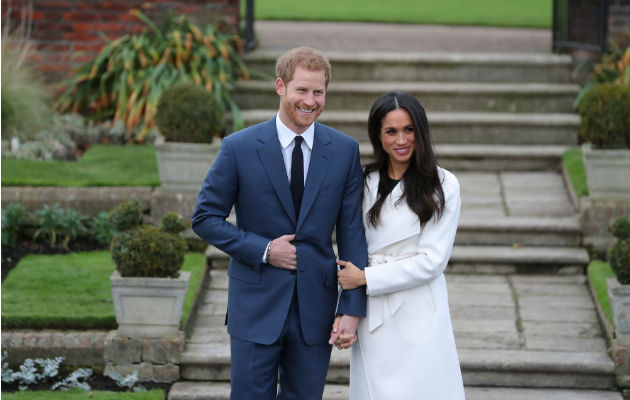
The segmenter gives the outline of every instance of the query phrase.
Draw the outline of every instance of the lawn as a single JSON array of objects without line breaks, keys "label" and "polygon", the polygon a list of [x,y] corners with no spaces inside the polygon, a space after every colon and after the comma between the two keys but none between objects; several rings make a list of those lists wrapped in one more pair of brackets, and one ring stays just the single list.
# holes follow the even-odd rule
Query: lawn
[{"label": "lawn", "polygon": [[87,399],[92,400],[112,400],[116,399],[125,400],[163,400],[165,397],[165,392],[159,388],[144,392],[122,392],[92,391],[88,392],[80,390],[66,391],[24,391],[12,393],[2,393],[2,398],[6,400],[81,400]]},{"label": "lawn", "polygon": [[580,197],[588,195],[588,188],[584,163],[581,149],[576,147],[568,150],[563,154],[562,159],[568,175],[576,194]]},{"label": "lawn", "polygon": [[[115,317],[109,279],[114,269],[109,252],[98,251],[55,255],[28,255],[12,270],[2,284],[2,329],[116,329]],[[205,261],[203,253],[187,253],[185,263],[181,270],[192,271],[182,317],[182,323],[192,309],[194,298],[201,281]]]},{"label": "lawn", "polygon": [[[547,28],[551,27],[552,4],[551,0],[531,0],[527,1],[505,0],[444,0],[440,1],[424,0],[391,0],[386,3],[379,0],[320,0],[316,1],[308,0],[297,1],[287,0],[254,1],[255,18],[263,20],[305,20],[355,22],[380,22],[463,25],[540,28]],[[241,13],[245,16],[246,0],[241,0]]]},{"label": "lawn", "polygon": [[615,276],[615,275],[610,266],[610,264],[602,261],[595,260],[590,263],[588,267],[588,277],[592,284],[597,300],[601,307],[606,317],[612,326],[614,326],[607,290],[606,278]]},{"label": "lawn", "polygon": [[74,162],[66,161],[44,161],[22,160],[2,158],[2,186],[8,186],[156,186],[160,185],[157,169],[154,145],[128,145],[92,145],[79,161]]}]

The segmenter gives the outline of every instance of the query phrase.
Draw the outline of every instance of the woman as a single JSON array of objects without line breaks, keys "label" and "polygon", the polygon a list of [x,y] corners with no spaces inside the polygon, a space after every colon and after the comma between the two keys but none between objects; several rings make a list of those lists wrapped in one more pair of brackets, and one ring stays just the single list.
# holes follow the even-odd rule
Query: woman
[{"label": "woman", "polygon": [[[465,399],[463,385],[448,306],[447,289],[444,274],[452,248],[458,223],[461,202],[458,182],[453,174],[437,166],[425,111],[413,96],[400,92],[391,92],[377,99],[370,112],[368,123],[369,136],[374,150],[375,161],[367,165],[364,172],[363,210],[370,265],[363,271],[349,262],[339,260],[338,280],[345,291],[367,284],[368,304],[367,317],[359,323],[356,340],[351,351],[350,400],[422,399],[433,400]],[[336,346],[346,348],[353,343],[339,340]]]}]

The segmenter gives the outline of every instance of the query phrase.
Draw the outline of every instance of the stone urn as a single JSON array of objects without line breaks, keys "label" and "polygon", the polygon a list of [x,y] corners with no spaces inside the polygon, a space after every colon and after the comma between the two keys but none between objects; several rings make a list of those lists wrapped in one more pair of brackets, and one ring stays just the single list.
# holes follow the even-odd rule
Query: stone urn
[{"label": "stone urn", "polygon": [[616,277],[606,278],[608,289],[608,293],[617,339],[619,342],[627,346],[630,346],[630,284],[620,284]]},{"label": "stone urn", "polygon": [[612,196],[616,197],[625,196],[626,198],[630,196],[630,150],[626,149],[593,149],[591,143],[586,143],[582,145],[582,150],[590,195],[595,197],[608,196]]},{"label": "stone urn", "polygon": [[158,137],[155,143],[156,154],[159,176],[162,190],[170,192],[198,193],[210,167],[216,158],[221,146],[221,140],[216,139],[209,143],[195,143],[169,142],[165,141],[163,137]]},{"label": "stone urn", "polygon": [[190,271],[180,271],[179,276],[175,278],[122,277],[118,271],[114,271],[110,278],[116,319],[120,336],[146,338],[172,338],[176,336],[179,330],[183,307],[190,278]]}]

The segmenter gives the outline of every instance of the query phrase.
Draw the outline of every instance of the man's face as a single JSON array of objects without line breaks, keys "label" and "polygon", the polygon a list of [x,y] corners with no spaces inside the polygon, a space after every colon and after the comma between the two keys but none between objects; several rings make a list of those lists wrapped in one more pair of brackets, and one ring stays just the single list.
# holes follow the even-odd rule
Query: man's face
[{"label": "man's face", "polygon": [[279,78],[276,81],[276,91],[281,97],[279,115],[282,122],[290,129],[299,134],[303,133],[317,118],[321,113],[325,104],[326,87],[324,70],[319,70],[313,71],[297,66],[295,69],[292,80],[287,83]]}]

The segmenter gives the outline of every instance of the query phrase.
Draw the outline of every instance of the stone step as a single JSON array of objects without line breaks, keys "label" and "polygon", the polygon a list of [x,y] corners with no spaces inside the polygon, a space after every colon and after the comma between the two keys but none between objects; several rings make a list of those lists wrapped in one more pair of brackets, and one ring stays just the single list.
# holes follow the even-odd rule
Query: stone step
[{"label": "stone step", "polygon": [[[559,388],[610,389],[615,387],[614,364],[605,352],[530,351],[524,350],[481,349],[457,349],[465,385],[484,386]],[[228,381],[230,374],[230,361],[229,342],[188,344],[182,357],[181,375],[184,380],[197,381]],[[349,378],[349,352],[333,349],[327,378],[327,382],[341,384],[347,383]]]},{"label": "stone step", "polygon": [[[487,274],[536,273],[568,273],[577,274],[582,273],[584,268],[589,263],[589,254],[585,249],[578,247],[544,246],[522,246],[519,242],[511,246],[492,246],[454,245],[447,270],[451,273],[482,273]],[[227,269],[229,258],[225,253],[209,245],[205,253],[208,264],[214,269]],[[469,232],[468,236],[475,234]]]},{"label": "stone step", "polygon": [[[393,52],[351,52],[325,52],[332,65],[332,82],[349,80],[360,81],[392,81],[396,80],[413,81],[428,81],[493,82],[568,82],[572,65],[572,58],[566,55],[515,53],[479,53]],[[245,60],[250,70],[275,77],[275,62],[283,51],[265,50],[257,50],[246,55]]]},{"label": "stone step", "polygon": [[[623,400],[622,394],[614,391],[559,389],[502,388],[492,387],[480,387],[466,386],[465,391],[467,400]],[[228,382],[201,382],[181,381],[174,384],[169,391],[168,400],[229,400],[230,387]],[[327,384],[324,390],[323,400],[347,400],[349,395],[349,389],[347,385]]]},{"label": "stone step", "polygon": [[[488,144],[571,145],[577,145],[577,132],[580,121],[579,116],[572,114],[529,113],[449,112],[429,112],[428,117],[432,136],[436,144]],[[338,111],[326,109],[317,120],[347,134],[362,142],[369,142],[367,131],[368,110],[362,111]],[[276,114],[277,110],[270,109],[266,110],[242,110],[242,116],[247,127],[268,120]],[[231,126],[231,122],[226,125]]]},{"label": "stone step", "polygon": [[485,273],[500,274],[525,273],[548,273],[581,274],[590,260],[588,252],[584,248],[574,247],[522,246],[518,244],[512,246],[487,246],[457,245],[453,247],[447,271],[451,273],[466,273],[481,274]]},{"label": "stone step", "polygon": [[[463,171],[531,171],[560,170],[562,155],[570,146],[560,145],[504,145],[460,144],[439,144],[435,146],[438,162],[441,166],[454,172]],[[373,154],[371,143],[360,143],[361,159],[366,162],[372,159]]]},{"label": "stone step", "polygon": [[459,222],[455,243],[457,245],[535,246],[547,247],[551,246],[560,247],[577,247],[581,245],[582,232],[579,219],[575,217],[561,217],[557,218],[545,217],[504,217],[482,216],[465,216],[465,210]]},{"label": "stone step", "polygon": [[[373,82],[335,81],[330,84],[326,102],[326,110],[353,110],[364,111],[370,109],[375,99],[384,93],[397,90],[403,90],[417,97],[426,110],[433,112],[438,111],[466,111],[532,113],[571,113],[573,102],[579,90],[579,86],[574,84],[532,83],[478,83],[432,82],[378,81]],[[244,81],[236,83],[232,97],[242,110],[257,109],[273,109],[277,107],[278,100],[273,81]]]}]

